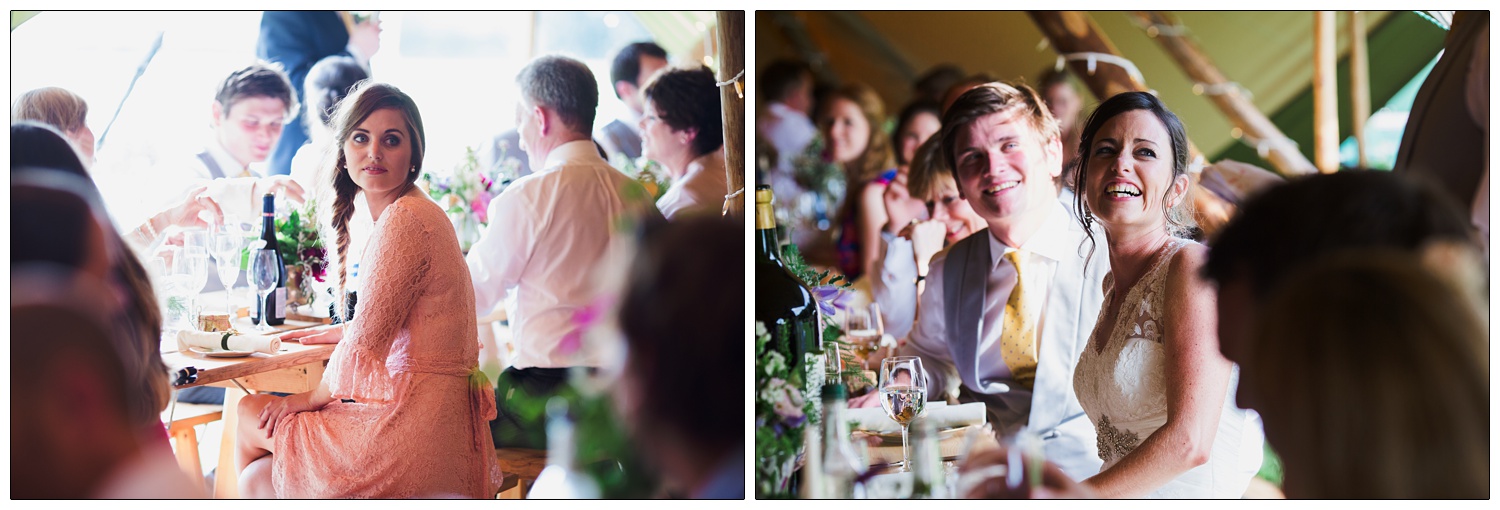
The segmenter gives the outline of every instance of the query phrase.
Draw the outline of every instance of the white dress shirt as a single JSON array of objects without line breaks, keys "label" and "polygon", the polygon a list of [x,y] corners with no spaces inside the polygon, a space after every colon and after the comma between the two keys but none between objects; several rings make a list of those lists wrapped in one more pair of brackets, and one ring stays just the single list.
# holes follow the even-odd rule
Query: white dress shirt
[{"label": "white dress shirt", "polygon": [[916,264],[913,243],[908,239],[885,232],[881,232],[881,244],[883,249],[879,250],[876,266],[879,270],[874,278],[869,278],[872,300],[879,304],[884,332],[898,339],[905,338],[911,333],[916,314]]},{"label": "white dress shirt", "polygon": [[691,161],[682,177],[674,180],[668,190],[656,203],[658,210],[669,220],[674,219],[678,214],[689,211],[710,211],[714,214],[721,213],[725,195],[727,195],[727,179],[724,156],[721,150],[714,150]]},{"label": "white dress shirt", "polygon": [[[476,314],[488,315],[504,302],[512,331],[515,353],[512,365],[518,369],[530,368],[599,367],[603,361],[601,354],[589,348],[573,350],[561,340],[580,329],[574,314],[595,303],[601,289],[596,270],[608,256],[620,253],[623,233],[614,230],[620,217],[660,216],[650,200],[630,201],[627,196],[649,197],[637,182],[607,164],[590,140],[565,143],[551,151],[539,171],[515,181],[489,204],[491,221],[467,256],[476,299]],[[622,193],[633,186],[634,192]]]},{"label": "white dress shirt", "polygon": [[774,147],[778,156],[777,170],[789,174],[792,170],[792,162],[816,136],[817,130],[814,124],[807,115],[780,102],[772,102],[767,105],[765,116],[757,120],[759,135]]}]

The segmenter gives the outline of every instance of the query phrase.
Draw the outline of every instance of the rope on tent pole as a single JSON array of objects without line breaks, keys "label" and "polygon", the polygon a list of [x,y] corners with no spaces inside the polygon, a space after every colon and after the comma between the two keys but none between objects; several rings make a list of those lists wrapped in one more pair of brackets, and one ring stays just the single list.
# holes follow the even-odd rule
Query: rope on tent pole
[{"label": "rope on tent pole", "polygon": [[724,204],[721,212],[721,216],[727,216],[730,210],[729,208],[730,200],[743,194],[745,188],[742,187],[732,193],[725,195]]},{"label": "rope on tent pole", "polygon": [[1208,84],[1200,82],[1194,83],[1192,90],[1195,95],[1205,95],[1216,96],[1229,94],[1241,96],[1247,99],[1253,98],[1253,94],[1246,88],[1235,82],[1231,81],[1212,84]]},{"label": "rope on tent pole", "polygon": [[1266,159],[1273,143],[1278,142],[1284,142],[1289,144],[1294,147],[1299,147],[1296,141],[1284,136],[1263,139],[1257,138],[1241,129],[1237,127],[1232,129],[1230,133],[1231,137],[1244,143],[1249,146],[1256,148],[1257,153],[1262,159]]},{"label": "rope on tent pole", "polygon": [[[1059,72],[1064,68],[1067,61],[1086,61],[1088,72],[1091,76],[1096,70],[1098,61],[1115,65],[1124,69],[1137,84],[1144,87],[1145,81],[1137,67],[1129,60],[1123,57],[1109,53],[1091,52],[1079,52],[1058,55],[1055,67]],[[1155,95],[1154,89],[1146,91]]]},{"label": "rope on tent pole", "polygon": [[726,81],[722,81],[716,82],[716,86],[721,88],[733,84],[735,88],[737,96],[742,99],[744,97],[743,92],[743,86],[739,80],[743,77],[744,73],[743,69],[733,77]]},{"label": "rope on tent pole", "polygon": [[1149,37],[1155,38],[1161,35],[1171,37],[1184,37],[1190,32],[1186,26],[1179,24],[1173,24],[1149,23],[1133,16],[1129,16],[1133,23],[1144,30]]}]

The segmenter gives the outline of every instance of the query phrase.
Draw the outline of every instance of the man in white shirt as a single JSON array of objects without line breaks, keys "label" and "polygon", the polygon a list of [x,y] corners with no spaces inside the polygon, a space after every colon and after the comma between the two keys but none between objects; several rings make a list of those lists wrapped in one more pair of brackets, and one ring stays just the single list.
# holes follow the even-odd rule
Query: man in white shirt
[{"label": "man in white shirt", "polygon": [[804,62],[782,60],[772,63],[759,73],[760,89],[766,100],[764,112],[757,117],[758,143],[769,143],[778,157],[774,166],[762,182],[771,185],[776,196],[786,201],[804,192],[793,178],[793,163],[817,134],[817,129],[809,116],[812,112],[814,80],[811,70]]},{"label": "man in white shirt", "polygon": [[643,87],[651,76],[668,65],[667,52],[653,42],[647,41],[629,44],[616,55],[611,68],[611,78],[616,96],[627,106],[629,118],[614,120],[600,129],[597,138],[611,158],[621,155],[632,160],[642,156],[641,134],[638,126],[644,110]]},{"label": "man in white shirt", "polygon": [[255,221],[260,211],[260,197],[266,193],[285,193],[286,197],[298,202],[303,201],[304,189],[287,175],[267,175],[262,163],[270,156],[285,125],[297,110],[297,100],[286,74],[274,67],[258,62],[230,74],[219,86],[212,107],[213,137],[203,150],[194,156],[194,164],[190,165],[196,179],[210,181],[210,196],[220,204],[225,214],[243,221]]},{"label": "man in white shirt", "polygon": [[466,258],[475,289],[476,311],[485,316],[504,303],[512,332],[513,362],[499,377],[496,393],[499,415],[491,425],[496,446],[546,448],[542,410],[547,398],[565,383],[569,367],[598,368],[606,361],[596,347],[583,342],[581,336],[599,305],[600,287],[595,268],[623,248],[617,225],[637,221],[664,221],[640,184],[607,164],[590,138],[599,95],[594,75],[583,63],[565,56],[543,56],[532,61],[516,78],[523,94],[516,111],[521,144],[535,172],[514,182],[488,205],[492,220]]},{"label": "man in white shirt", "polygon": [[1059,201],[1055,180],[1062,170],[1061,145],[1057,124],[1030,87],[988,83],[963,94],[945,114],[941,131],[943,155],[958,183],[960,192],[989,227],[934,255],[920,304],[919,318],[901,354],[921,356],[930,375],[929,397],[942,400],[958,385],[961,399],[985,402],[996,433],[1011,434],[1025,427],[1041,436],[1046,457],[1076,480],[1095,474],[1099,468],[1095,430],[1077,402],[1072,386],[1073,370],[1096,321],[1102,300],[1102,279],[1109,269],[1106,248],[1101,242],[1090,256],[1084,231]]}]

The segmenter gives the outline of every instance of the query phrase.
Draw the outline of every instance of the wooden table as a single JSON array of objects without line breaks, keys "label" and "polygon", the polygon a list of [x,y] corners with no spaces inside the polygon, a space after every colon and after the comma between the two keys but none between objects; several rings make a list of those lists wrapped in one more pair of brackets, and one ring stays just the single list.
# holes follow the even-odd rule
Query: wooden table
[{"label": "wooden table", "polygon": [[[175,376],[179,370],[189,367],[197,368],[196,380],[174,387],[179,389],[198,386],[226,387],[223,414],[223,432],[214,493],[215,498],[237,498],[237,469],[234,462],[239,400],[246,395],[246,391],[296,393],[310,391],[318,386],[335,345],[304,345],[294,342],[283,342],[279,353],[272,355],[260,353],[238,358],[213,358],[190,352],[180,352],[175,337],[164,337],[161,349],[163,360]],[[288,331],[315,326],[320,323],[288,320],[277,330]],[[232,321],[236,329],[243,332],[252,332],[254,327],[246,317],[237,317]],[[218,294],[218,302],[222,302],[222,294]]]}]

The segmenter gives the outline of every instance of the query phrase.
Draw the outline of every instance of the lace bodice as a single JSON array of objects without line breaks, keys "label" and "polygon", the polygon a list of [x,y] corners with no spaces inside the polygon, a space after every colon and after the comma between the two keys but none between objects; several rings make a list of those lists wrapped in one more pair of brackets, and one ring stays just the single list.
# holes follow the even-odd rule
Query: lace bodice
[{"label": "lace bodice", "polygon": [[[1113,274],[1106,275],[1103,285],[1105,301],[1087,347],[1081,355],[1074,374],[1074,387],[1080,404],[1096,427],[1099,454],[1105,470],[1111,468],[1168,421],[1164,333],[1171,318],[1166,313],[1166,279],[1173,270],[1172,261],[1180,249],[1193,241],[1173,238],[1158,253],[1145,274],[1124,294],[1112,323],[1105,325],[1105,318],[1115,299]],[[1233,402],[1238,369],[1231,373],[1231,379],[1209,463],[1190,470],[1152,493],[1149,497],[1239,497],[1260,462],[1260,430]]]}]

